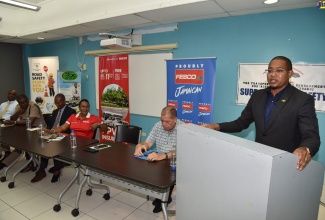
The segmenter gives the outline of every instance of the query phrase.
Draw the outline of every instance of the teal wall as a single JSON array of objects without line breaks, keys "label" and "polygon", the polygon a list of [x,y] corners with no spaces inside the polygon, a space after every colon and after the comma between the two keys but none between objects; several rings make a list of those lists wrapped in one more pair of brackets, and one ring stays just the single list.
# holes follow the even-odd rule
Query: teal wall
[{"label": "teal wall", "polygon": [[[239,63],[268,63],[274,56],[281,55],[289,57],[294,62],[320,63],[325,64],[325,52],[324,48],[325,30],[324,26],[325,20],[325,10],[320,10],[315,7],[302,9],[257,14],[225,18],[221,18],[179,23],[179,29],[175,31],[155,34],[148,34],[143,36],[143,45],[161,44],[178,42],[179,47],[173,51],[175,58],[212,57],[217,57],[217,64],[215,98],[215,110],[213,114],[214,123],[232,120],[239,116],[244,107],[235,105]],[[29,94],[28,70],[27,57],[50,56],[59,56],[60,70],[77,70],[78,56],[81,63],[84,56],[84,51],[101,49],[98,42],[86,42],[82,45],[78,45],[78,39],[69,39],[24,46],[25,76],[25,83],[26,93]],[[82,98],[88,98],[92,105],[90,111],[94,114],[99,114],[95,108],[95,91],[94,60],[93,56],[85,56],[85,63],[88,69],[82,73]],[[313,158],[325,164],[325,113],[317,113],[322,143],[320,152]],[[142,127],[144,132],[149,133],[153,125],[159,118],[136,115],[131,115],[131,123]],[[235,135],[253,140],[255,136],[253,124],[249,129]],[[89,75],[89,81],[86,80],[86,75]]]}]

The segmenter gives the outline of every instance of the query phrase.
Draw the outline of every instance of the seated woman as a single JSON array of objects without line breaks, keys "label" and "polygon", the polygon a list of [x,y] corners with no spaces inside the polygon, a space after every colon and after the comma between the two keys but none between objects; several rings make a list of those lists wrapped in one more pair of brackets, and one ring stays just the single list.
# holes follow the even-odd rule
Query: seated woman
[{"label": "seated woman", "polygon": [[[92,138],[96,129],[99,128],[103,132],[107,132],[108,128],[102,121],[98,116],[92,115],[89,112],[90,105],[88,99],[82,99],[79,103],[79,108],[80,112],[76,114],[72,114],[64,124],[59,127],[50,130],[46,129],[45,132],[53,134],[54,133],[59,133],[65,131],[69,129],[75,132],[76,136],[80,136],[88,138]],[[51,182],[57,182],[60,176],[60,172],[64,165],[63,161],[54,160],[54,167],[53,172],[54,170],[53,176]]]}]

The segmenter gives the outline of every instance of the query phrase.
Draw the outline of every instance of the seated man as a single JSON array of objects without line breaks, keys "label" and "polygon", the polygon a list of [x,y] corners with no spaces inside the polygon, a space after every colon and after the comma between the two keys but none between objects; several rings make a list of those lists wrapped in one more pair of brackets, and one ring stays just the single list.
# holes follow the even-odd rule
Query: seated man
[{"label": "seated man", "polygon": [[[184,123],[177,118],[177,112],[175,108],[169,107],[165,107],[161,113],[161,121],[156,123],[149,135],[146,141],[140,143],[136,146],[134,155],[139,156],[143,156],[143,151],[147,151],[156,142],[157,150],[163,152],[162,154],[156,153],[152,153],[147,156],[147,160],[151,161],[166,160],[173,157],[172,156],[175,152],[175,148],[177,141],[176,142],[177,132],[177,126]],[[162,211],[161,200],[156,198],[153,202],[154,207],[153,212],[156,213]],[[172,200],[171,195],[174,188],[175,187],[171,185],[168,200],[168,205]]]},{"label": "seated man", "polygon": [[[2,121],[10,119],[11,115],[12,115],[15,113],[15,109],[18,103],[16,100],[17,94],[16,90],[10,90],[8,93],[8,101],[5,102],[0,105],[0,120]],[[10,147],[8,146],[0,145],[0,152],[4,151],[5,152],[3,157],[0,161],[0,162],[4,160],[5,158],[9,156],[10,152]]]},{"label": "seated man", "polygon": [[[32,126],[37,127],[41,121],[45,127],[47,125],[46,124],[44,120],[43,115],[38,105],[32,101],[29,100],[26,95],[22,94],[17,96],[17,100],[19,105],[16,106],[16,110],[14,114],[10,117],[10,120],[5,120],[3,123],[6,125],[10,125],[25,126],[26,124],[26,118],[29,117],[31,125]],[[0,170],[9,165],[13,162],[20,156],[21,152],[20,150],[15,150],[5,159],[0,163]],[[28,166],[24,168],[21,172],[26,172],[34,169],[34,165],[32,161]],[[30,155],[26,153],[26,159],[28,160],[30,157]]]},{"label": "seated man", "polygon": [[[62,94],[57,94],[54,99],[55,104],[58,108],[54,110],[52,114],[52,118],[50,120],[48,125],[47,126],[48,129],[54,129],[64,124],[67,120],[72,114],[76,114],[75,110],[66,105],[65,96]],[[48,163],[48,159],[43,157],[42,156],[39,170],[37,171],[35,177],[30,181],[33,183],[38,182],[43,179],[46,175],[45,168],[47,168]],[[62,168],[67,164],[61,161],[55,160],[54,161],[54,166],[48,171],[52,173],[53,173],[53,178],[52,176],[51,182],[57,182],[60,174],[58,170],[54,170],[54,167],[57,167],[61,169]],[[70,133],[70,129],[67,130],[63,132],[68,134]]]}]

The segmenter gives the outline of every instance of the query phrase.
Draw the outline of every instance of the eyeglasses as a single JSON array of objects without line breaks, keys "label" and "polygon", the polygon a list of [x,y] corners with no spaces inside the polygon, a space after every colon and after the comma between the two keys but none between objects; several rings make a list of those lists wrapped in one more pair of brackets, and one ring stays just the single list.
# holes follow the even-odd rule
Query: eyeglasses
[{"label": "eyeglasses", "polygon": [[266,69],[265,72],[270,75],[271,74],[274,72],[274,74],[275,72],[277,76],[278,75],[282,73],[282,72],[288,70],[286,69],[275,69],[277,70],[270,69]]}]

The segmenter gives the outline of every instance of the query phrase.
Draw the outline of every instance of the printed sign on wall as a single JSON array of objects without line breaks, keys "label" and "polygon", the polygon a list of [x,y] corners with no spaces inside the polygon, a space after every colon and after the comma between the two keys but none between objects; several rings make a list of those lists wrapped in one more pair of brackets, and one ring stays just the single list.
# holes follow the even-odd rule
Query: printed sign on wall
[{"label": "printed sign on wall", "polygon": [[69,71],[61,72],[63,71],[59,71],[57,72],[58,80],[58,91],[64,95],[66,99],[66,104],[77,111],[78,113],[79,109],[78,106],[81,99],[81,72]]},{"label": "printed sign on wall", "polygon": [[[315,105],[316,111],[325,111],[325,65],[317,64],[293,64],[293,74],[290,80],[291,85],[313,96],[315,101]],[[246,105],[250,97],[254,91],[268,87],[267,77],[266,70],[268,68],[268,64],[264,64],[239,64],[238,82],[237,101],[237,105]]]}]

